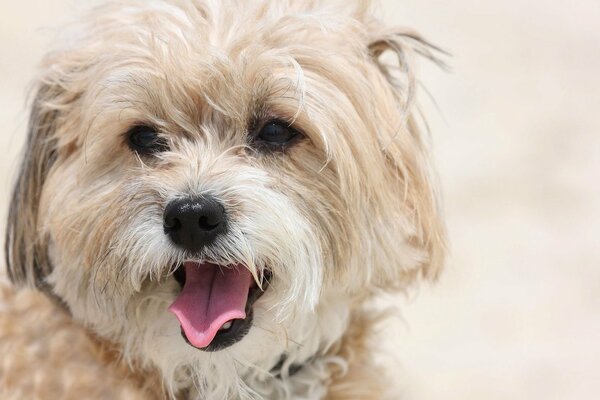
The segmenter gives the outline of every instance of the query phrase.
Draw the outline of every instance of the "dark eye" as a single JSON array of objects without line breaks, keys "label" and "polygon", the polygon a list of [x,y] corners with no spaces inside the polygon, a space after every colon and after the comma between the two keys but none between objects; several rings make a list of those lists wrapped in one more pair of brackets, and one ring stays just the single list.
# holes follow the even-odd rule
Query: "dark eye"
[{"label": "dark eye", "polygon": [[168,150],[168,147],[164,139],[160,137],[155,128],[144,125],[136,125],[127,132],[127,138],[129,147],[134,151],[140,154],[152,154]]},{"label": "dark eye", "polygon": [[277,120],[272,120],[265,124],[260,130],[255,137],[255,141],[260,145],[272,148],[283,149],[295,142],[302,135],[287,123]]}]

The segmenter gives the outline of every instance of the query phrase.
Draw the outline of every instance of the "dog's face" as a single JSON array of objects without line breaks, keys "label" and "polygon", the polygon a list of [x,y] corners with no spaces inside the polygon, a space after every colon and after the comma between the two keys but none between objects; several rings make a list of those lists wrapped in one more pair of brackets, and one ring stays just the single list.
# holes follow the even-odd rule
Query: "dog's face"
[{"label": "dog's face", "polygon": [[[413,35],[381,30],[364,7],[284,6],[279,1],[248,2],[159,1],[102,7],[77,29],[72,41],[47,56],[34,106],[28,148],[12,204],[7,246],[13,280],[31,282],[61,298],[75,317],[103,337],[121,345],[126,356],[159,369],[172,392],[193,382],[200,392],[218,396],[268,391],[269,370],[285,358],[284,369],[326,351],[344,333],[351,309],[378,289],[402,289],[418,275],[435,276],[441,251],[442,231],[436,212],[424,144],[410,116],[411,80],[405,58],[418,43]],[[390,49],[398,53],[404,71],[396,77],[377,60],[382,52]]]}]

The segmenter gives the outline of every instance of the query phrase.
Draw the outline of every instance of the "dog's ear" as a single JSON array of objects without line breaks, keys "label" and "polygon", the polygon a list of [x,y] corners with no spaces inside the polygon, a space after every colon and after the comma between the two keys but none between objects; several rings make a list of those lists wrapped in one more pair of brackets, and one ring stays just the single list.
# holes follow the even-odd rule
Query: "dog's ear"
[{"label": "dog's ear", "polygon": [[[379,286],[385,289],[398,288],[420,276],[432,280],[438,277],[442,266],[446,249],[445,225],[441,216],[438,199],[436,176],[431,166],[427,135],[424,128],[425,122],[417,119],[419,114],[415,104],[416,80],[413,67],[416,56],[424,56],[445,68],[445,63],[437,56],[446,54],[440,49],[432,45],[415,33],[398,29],[381,30],[379,25],[374,28],[368,48],[369,55],[383,76],[383,83],[391,92],[396,101],[395,112],[400,126],[394,127],[389,135],[378,137],[392,178],[398,183],[394,186],[401,188],[396,194],[395,207],[403,207],[403,214],[408,216],[408,228],[400,227],[408,237],[408,244],[423,254],[423,258],[417,262],[394,271],[383,268]],[[393,55],[396,61],[389,64],[386,55]],[[396,257],[403,258],[400,252]],[[398,130],[406,131],[401,135]]]},{"label": "dog's ear", "polygon": [[43,84],[39,86],[32,105],[27,136],[19,172],[13,191],[8,216],[5,240],[5,254],[9,277],[16,284],[26,284],[32,287],[45,288],[45,278],[51,271],[46,240],[41,232],[39,224],[39,207],[42,190],[48,173],[56,159],[56,143],[55,132],[59,111],[55,108],[47,105],[60,93],[56,85]]}]

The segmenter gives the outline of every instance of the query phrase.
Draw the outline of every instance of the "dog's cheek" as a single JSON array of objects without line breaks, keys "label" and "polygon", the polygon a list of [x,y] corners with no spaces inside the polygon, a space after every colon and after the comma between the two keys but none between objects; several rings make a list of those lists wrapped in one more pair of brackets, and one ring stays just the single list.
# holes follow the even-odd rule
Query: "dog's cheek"
[{"label": "dog's cheek", "polygon": [[[323,282],[324,287],[339,287],[339,285],[346,285],[352,274],[350,273],[353,246],[359,239],[358,235],[362,227],[360,221],[362,217],[352,207],[352,199],[348,194],[348,188],[344,187],[336,168],[336,163],[328,160],[324,150],[311,143],[305,143],[289,153],[275,168],[271,167],[275,182],[273,189],[286,198],[307,222],[316,240],[312,245],[314,250],[320,253]],[[357,191],[352,187],[352,192]]]},{"label": "dog's cheek", "polygon": [[128,222],[127,214],[130,206],[127,201],[126,187],[115,180],[106,179],[105,181],[87,182],[80,180],[82,167],[78,162],[59,164],[49,177],[41,199],[42,225],[51,247],[51,256],[54,270],[50,278],[54,285],[56,291],[70,306],[92,296],[101,304],[110,293],[103,293],[103,289],[112,289],[111,285],[118,283],[114,268],[109,267],[107,262],[113,247],[123,235],[123,231]]}]

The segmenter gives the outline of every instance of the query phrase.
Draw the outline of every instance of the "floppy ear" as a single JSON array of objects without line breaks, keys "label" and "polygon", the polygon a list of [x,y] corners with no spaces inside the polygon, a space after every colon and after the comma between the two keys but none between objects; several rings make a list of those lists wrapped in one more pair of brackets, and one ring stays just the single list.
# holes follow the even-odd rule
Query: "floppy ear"
[{"label": "floppy ear", "polygon": [[9,277],[14,283],[25,284],[42,289],[46,288],[45,277],[52,271],[48,255],[47,240],[42,236],[39,224],[39,206],[42,189],[48,173],[56,159],[56,141],[54,133],[59,112],[55,108],[49,107],[45,104],[57,95],[57,90],[50,85],[43,85],[37,91],[32,107],[29,123],[29,128],[18,176],[14,187],[9,209],[5,240],[5,254]]},{"label": "floppy ear", "polygon": [[[438,202],[437,184],[429,155],[427,137],[418,121],[417,116],[421,117],[415,105],[416,79],[413,69],[415,56],[423,56],[445,68],[445,63],[438,58],[436,54],[446,53],[426,41],[417,34],[399,29],[382,30],[375,26],[368,48],[370,55],[383,75],[386,83],[392,91],[397,103],[396,112],[400,114],[402,129],[408,132],[405,137],[392,136],[380,139],[387,163],[390,167],[391,175],[399,184],[401,200],[395,204],[401,204],[409,218],[412,232],[408,239],[409,244],[424,253],[426,257],[417,267],[401,271],[401,282],[408,282],[419,276],[433,280],[438,276],[442,266],[446,249],[446,233]],[[397,64],[387,65],[382,58],[385,52],[396,56]],[[386,274],[382,287],[390,288],[399,286],[389,283],[396,281],[393,276]]]}]

